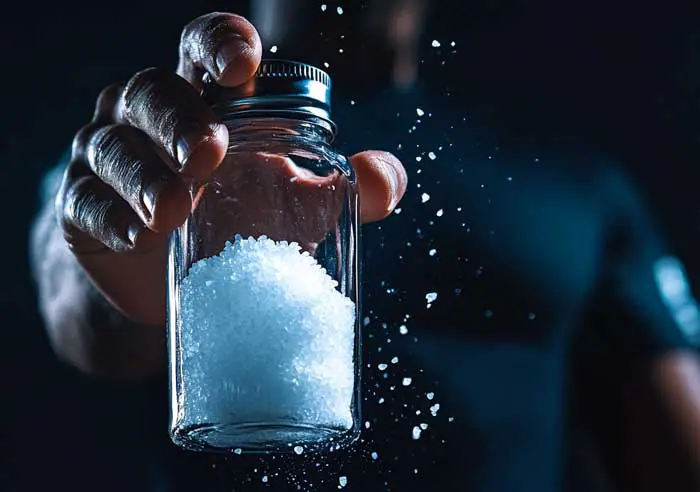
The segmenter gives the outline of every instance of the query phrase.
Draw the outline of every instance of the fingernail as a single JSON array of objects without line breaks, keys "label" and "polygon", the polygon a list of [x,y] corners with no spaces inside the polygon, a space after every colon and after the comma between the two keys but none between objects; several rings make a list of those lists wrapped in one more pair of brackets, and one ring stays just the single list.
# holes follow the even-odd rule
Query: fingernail
[{"label": "fingernail", "polygon": [[185,137],[180,137],[176,143],[176,157],[181,166],[184,167],[188,159],[192,152],[194,145],[193,147]]},{"label": "fingernail", "polygon": [[246,50],[249,49],[249,45],[241,38],[234,38],[224,42],[217,53],[215,58],[216,66],[218,72],[217,76],[220,76],[228,66]]},{"label": "fingernail", "polygon": [[157,200],[165,184],[165,183],[161,181],[157,181],[147,186],[143,193],[142,200],[144,207],[148,214],[147,220],[151,220],[154,215]]},{"label": "fingernail", "polygon": [[133,247],[136,245],[136,241],[139,234],[143,228],[142,224],[138,223],[133,223],[129,225],[127,232],[127,237],[131,246]]},{"label": "fingernail", "polygon": [[385,174],[390,184],[390,199],[389,204],[387,210],[391,211],[395,208],[398,202],[398,196],[397,192],[399,183],[398,182],[398,177],[395,167],[386,162],[383,162]]}]

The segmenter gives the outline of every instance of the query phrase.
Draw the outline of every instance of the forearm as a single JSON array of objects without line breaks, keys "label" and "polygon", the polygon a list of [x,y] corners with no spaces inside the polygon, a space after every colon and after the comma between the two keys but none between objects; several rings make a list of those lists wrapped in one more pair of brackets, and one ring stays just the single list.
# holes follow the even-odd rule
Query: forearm
[{"label": "forearm", "polygon": [[53,349],[60,358],[88,373],[113,379],[142,379],[164,371],[166,361],[165,330],[163,326],[144,326],[133,323],[115,309],[93,285],[71,252],[56,221],[52,203],[48,200],[43,207],[32,230],[30,246],[33,272],[37,286],[39,307]]}]

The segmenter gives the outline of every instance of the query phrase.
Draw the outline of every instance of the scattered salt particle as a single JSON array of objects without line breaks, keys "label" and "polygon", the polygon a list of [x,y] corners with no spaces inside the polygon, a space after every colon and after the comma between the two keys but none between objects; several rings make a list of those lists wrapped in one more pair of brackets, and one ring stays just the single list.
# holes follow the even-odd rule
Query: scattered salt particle
[{"label": "scattered salt particle", "polygon": [[268,481],[268,476],[266,475],[262,477],[262,481],[263,483],[267,483]]},{"label": "scattered salt particle", "polygon": [[369,325],[370,321],[370,318],[369,317],[365,317],[363,320],[363,322],[364,326],[365,326]]},{"label": "scattered salt particle", "polygon": [[532,312],[528,314],[528,319],[530,320],[534,320],[536,317],[535,313],[532,313]]},{"label": "scattered salt particle", "polygon": [[321,10],[325,12],[327,10],[327,6],[326,4],[322,4],[321,6]]},{"label": "scattered salt particle", "polygon": [[351,100],[350,103],[351,105],[355,105],[356,104],[354,100]]},{"label": "scattered salt particle", "polygon": [[434,396],[435,396],[434,392],[430,392],[426,394],[426,398],[429,400],[433,400]]},{"label": "scattered salt particle", "polygon": [[440,42],[437,40],[433,40],[431,44],[433,48],[434,47],[437,48],[441,46]]},{"label": "scattered salt particle", "polygon": [[453,41],[450,43],[451,47],[455,47],[456,45],[455,41]]},{"label": "scattered salt particle", "polygon": [[329,68],[329,64],[328,62],[324,62],[323,64],[325,68]]},{"label": "scattered salt particle", "polygon": [[421,410],[416,410],[415,414],[418,416],[419,415],[422,413]]},{"label": "scattered salt particle", "polygon": [[418,470],[416,467],[414,470],[414,474],[418,474]]},{"label": "scattered salt particle", "polygon": [[412,382],[412,378],[408,377],[404,377],[406,378],[403,378],[402,383],[403,386],[409,386],[411,383]]},{"label": "scattered salt particle", "polygon": [[397,364],[399,362],[399,358],[398,357],[394,357],[391,359],[391,363],[393,364]]},{"label": "scattered salt particle", "polygon": [[418,156],[414,159],[418,162],[420,162],[422,159],[422,157],[420,156]]},{"label": "scattered salt particle", "polygon": [[382,397],[380,397],[378,401],[378,404],[383,404],[385,401],[386,400]]},{"label": "scattered salt particle", "polygon": [[438,412],[440,408],[440,404],[438,403],[437,403],[429,408],[432,416],[437,416],[437,412]]},{"label": "scattered salt particle", "polygon": [[429,292],[431,293],[427,293],[425,297],[427,302],[430,303],[434,302],[437,299],[438,295],[438,294],[434,292]]},{"label": "scattered salt particle", "polygon": [[461,212],[462,211],[462,207],[457,207],[457,212]]},{"label": "scattered salt particle", "polygon": [[426,193],[424,193],[421,195],[421,199],[422,203],[425,203],[430,200],[430,195]]},{"label": "scattered salt particle", "polygon": [[338,6],[337,9],[337,13],[338,15],[342,15],[343,13],[343,8],[340,6]]},{"label": "scattered salt particle", "polygon": [[449,417],[448,420],[448,422],[453,422],[454,420],[454,418],[453,417]]},{"label": "scattered salt particle", "polygon": [[299,455],[300,455],[304,452],[304,448],[301,446],[295,446],[294,448],[294,452]]},{"label": "scattered salt particle", "polygon": [[434,152],[430,152],[429,151],[428,156],[431,160],[435,160],[436,158],[436,154]]},{"label": "scattered salt particle", "polygon": [[399,330],[400,334],[404,335],[408,333],[408,330],[406,326],[405,325],[401,325],[399,328]]},{"label": "scattered salt particle", "polygon": [[395,214],[400,214],[402,210],[401,208],[396,208],[394,211]]},{"label": "scattered salt particle", "polygon": [[270,48],[270,52],[272,53],[276,53],[278,51],[278,47],[275,45],[274,45]]},{"label": "scattered salt particle", "polygon": [[436,213],[436,216],[440,217],[443,216],[444,212],[443,209],[439,209]]},{"label": "scattered salt particle", "polygon": [[508,178],[507,176],[507,181],[512,182],[513,178],[509,176]]},{"label": "scattered salt particle", "polygon": [[433,249],[429,250],[429,256],[436,256],[434,255],[438,252],[437,251],[436,249]]},{"label": "scattered salt particle", "polygon": [[370,428],[371,424],[369,421],[366,421],[365,424],[365,428],[368,429]]},{"label": "scattered salt particle", "polygon": [[373,460],[377,460],[379,456],[377,452],[373,452],[372,451],[371,456]]},{"label": "scattered salt particle", "polygon": [[338,52],[342,54],[344,51],[342,48],[339,48]]},{"label": "scattered salt particle", "polygon": [[207,287],[211,287],[214,283],[214,281],[212,280],[208,280],[204,282]]},{"label": "scattered salt particle", "polygon": [[427,430],[428,428],[428,424],[426,423],[420,423],[419,425],[422,431],[423,430]]},{"label": "scattered salt particle", "polygon": [[384,363],[381,363],[377,366],[380,371],[383,371],[387,369],[388,365]]},{"label": "scattered salt particle", "polygon": [[416,440],[420,439],[421,435],[421,431],[422,432],[419,426],[414,426],[412,430],[412,437],[415,441]]},{"label": "scattered salt particle", "polygon": [[240,448],[236,448],[234,451],[234,453],[239,455],[242,454],[242,449]]},{"label": "scattered salt particle", "polygon": [[346,476],[343,476],[339,477],[339,487],[342,488],[346,486],[348,482],[348,480]]},{"label": "scattered salt particle", "polygon": [[424,111],[420,108],[418,108],[417,107],[416,112],[418,116],[422,116],[424,115]]}]

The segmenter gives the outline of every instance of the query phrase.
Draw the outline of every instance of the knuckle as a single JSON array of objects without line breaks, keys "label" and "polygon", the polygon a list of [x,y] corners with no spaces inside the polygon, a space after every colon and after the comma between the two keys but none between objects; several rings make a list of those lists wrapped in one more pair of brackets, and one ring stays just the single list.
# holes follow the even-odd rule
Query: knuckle
[{"label": "knuckle", "polygon": [[198,54],[197,58],[202,58],[202,53],[215,47],[216,40],[232,35],[241,34],[241,27],[250,24],[245,18],[237,14],[218,12],[213,12],[196,18],[185,26],[181,34],[181,50],[196,55]]},{"label": "knuckle", "polygon": [[116,82],[109,85],[102,90],[98,96],[95,110],[94,121],[106,123],[117,119],[118,107],[124,87],[123,82]]},{"label": "knuckle", "polygon": [[73,139],[71,149],[72,155],[72,159],[78,159],[85,156],[88,145],[93,134],[100,126],[100,125],[94,122],[91,122],[78,130]]},{"label": "knuckle", "polygon": [[158,90],[165,80],[170,76],[170,72],[161,68],[152,67],[140,71],[133,75],[125,85],[122,94],[122,116],[129,121],[138,116],[144,105],[148,107],[148,102]]},{"label": "knuckle", "polygon": [[93,131],[87,143],[86,153],[87,161],[91,169],[99,176],[106,166],[111,166],[113,161],[118,160],[121,153],[122,142],[129,133],[131,129],[128,125],[122,124],[114,124],[103,126]]}]

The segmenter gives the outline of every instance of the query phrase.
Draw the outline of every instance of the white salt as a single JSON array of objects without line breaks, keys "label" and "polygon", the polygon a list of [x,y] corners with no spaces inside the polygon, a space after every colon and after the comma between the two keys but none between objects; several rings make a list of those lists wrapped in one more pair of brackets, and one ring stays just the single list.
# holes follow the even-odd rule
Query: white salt
[{"label": "white salt", "polygon": [[379,456],[377,452],[373,452],[372,451],[371,456],[373,460],[377,460]]},{"label": "white salt", "polygon": [[355,304],[337,290],[337,283],[310,254],[301,251],[297,243],[277,242],[265,237],[243,239],[238,235],[233,243],[228,242],[220,254],[193,264],[181,287],[181,381],[184,386],[181,418],[184,425],[201,424],[286,422],[327,427],[343,430],[350,429],[353,423],[351,408],[354,386]]},{"label": "white salt", "polygon": [[304,452],[304,448],[301,446],[295,446],[294,448],[294,452],[299,455],[300,455]]},{"label": "white salt", "polygon": [[348,480],[346,476],[342,476],[340,477],[339,478],[339,487],[341,487],[341,488],[346,486],[348,482]]},{"label": "white salt", "polygon": [[431,413],[432,416],[437,416],[437,412],[438,412],[440,408],[440,404],[436,403],[436,404],[430,407],[429,409]]},{"label": "white salt", "polygon": [[430,200],[430,195],[426,193],[424,193],[421,195],[421,199],[422,203],[425,203]]},{"label": "white salt", "polygon": [[418,426],[414,426],[412,430],[412,437],[415,441],[416,440],[420,439],[422,431],[420,427]]},{"label": "white salt", "polygon": [[403,386],[409,386],[412,382],[412,378],[408,377],[404,377],[406,378],[403,378],[402,383]]},{"label": "white salt", "polygon": [[429,400],[433,400],[434,396],[435,396],[434,392],[430,392],[426,394],[426,398]]},{"label": "white salt", "polygon": [[433,292],[426,294],[426,296],[425,297],[427,302],[430,303],[434,302],[437,298],[438,297],[437,293]]},{"label": "white salt", "polygon": [[399,330],[400,334],[404,335],[408,333],[408,329],[405,325],[401,325],[399,328]]}]

